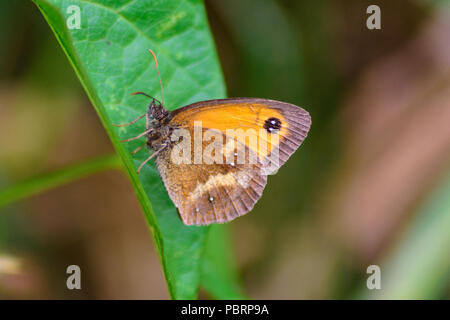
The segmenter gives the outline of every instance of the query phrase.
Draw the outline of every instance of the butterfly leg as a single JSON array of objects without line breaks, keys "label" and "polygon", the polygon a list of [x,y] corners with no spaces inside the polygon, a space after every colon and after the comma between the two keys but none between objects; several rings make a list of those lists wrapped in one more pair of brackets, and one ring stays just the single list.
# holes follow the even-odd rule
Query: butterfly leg
[{"label": "butterfly leg", "polygon": [[151,132],[152,131],[154,130],[152,128],[147,130],[135,137],[120,141],[123,142],[127,142],[138,139],[147,134]]},{"label": "butterfly leg", "polygon": [[144,143],[144,144],[140,146],[131,152],[129,153],[133,155],[135,154],[145,147],[147,144],[148,143]]},{"label": "butterfly leg", "polygon": [[158,150],[153,153],[143,162],[142,162],[137,171],[138,176],[139,174],[139,173],[143,166],[149,161],[162,151],[169,146],[167,145],[165,145]]},{"label": "butterfly leg", "polygon": [[111,124],[114,126],[118,127],[122,127],[134,124],[135,123],[139,120],[143,118],[148,113],[145,113],[134,120],[128,123],[122,124]]}]

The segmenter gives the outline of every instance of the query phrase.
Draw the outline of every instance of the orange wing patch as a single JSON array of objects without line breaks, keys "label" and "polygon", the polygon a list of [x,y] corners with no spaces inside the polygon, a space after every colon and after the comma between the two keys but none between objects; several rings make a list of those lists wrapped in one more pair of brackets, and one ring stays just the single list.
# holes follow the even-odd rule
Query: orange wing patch
[{"label": "orange wing patch", "polygon": [[[204,128],[219,130],[228,136],[243,144],[258,155],[260,159],[266,158],[279,143],[280,137],[284,137],[288,135],[289,131],[289,124],[280,110],[268,107],[265,103],[232,103],[220,104],[220,106],[205,106],[201,108],[196,108],[188,109],[183,112],[176,112],[171,122],[176,123],[182,126],[191,127],[195,125],[200,125]],[[267,119],[277,119],[283,124],[280,129],[269,133],[264,127]]]}]

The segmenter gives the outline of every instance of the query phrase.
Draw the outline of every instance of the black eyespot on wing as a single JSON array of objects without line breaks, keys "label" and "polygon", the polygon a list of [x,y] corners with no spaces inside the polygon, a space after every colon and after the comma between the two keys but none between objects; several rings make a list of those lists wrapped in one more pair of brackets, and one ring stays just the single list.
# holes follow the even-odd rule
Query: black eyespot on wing
[{"label": "black eyespot on wing", "polygon": [[263,127],[270,133],[281,129],[281,125],[282,125],[281,121],[278,118],[272,117],[268,119],[265,122]]}]

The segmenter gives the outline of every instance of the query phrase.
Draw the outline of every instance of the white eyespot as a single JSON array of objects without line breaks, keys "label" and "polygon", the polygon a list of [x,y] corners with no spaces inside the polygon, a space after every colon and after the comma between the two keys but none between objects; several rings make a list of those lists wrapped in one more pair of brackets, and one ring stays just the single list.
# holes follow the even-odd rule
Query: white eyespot
[{"label": "white eyespot", "polygon": [[238,153],[236,152],[235,151],[234,156],[238,156]]},{"label": "white eyespot", "polygon": [[273,126],[274,124],[275,126],[276,122],[275,120],[271,120],[270,122]]},{"label": "white eyespot", "polygon": [[195,209],[196,213],[200,212],[199,211],[199,208],[197,206]]},{"label": "white eyespot", "polygon": [[268,129],[271,133],[274,129],[272,127],[269,127]]},{"label": "white eyespot", "polygon": [[236,163],[232,162],[229,164],[234,167],[236,165],[234,164]]},{"label": "white eyespot", "polygon": [[211,202],[215,201],[214,200],[214,199],[211,195],[208,200]]}]

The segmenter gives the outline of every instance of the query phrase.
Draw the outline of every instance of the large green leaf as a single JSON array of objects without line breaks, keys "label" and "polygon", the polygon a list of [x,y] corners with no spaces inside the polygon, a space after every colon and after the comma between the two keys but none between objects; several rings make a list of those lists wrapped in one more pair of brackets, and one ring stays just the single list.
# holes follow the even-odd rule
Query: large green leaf
[{"label": "large green leaf", "polygon": [[202,265],[201,282],[204,288],[215,297],[219,299],[246,299],[246,298],[240,287],[239,276],[232,262],[234,259],[228,227],[221,225],[212,225],[209,230],[208,239],[205,250],[205,258]]},{"label": "large green leaf", "polygon": [[[34,0],[52,29],[75,70],[127,170],[128,174],[142,206],[161,258],[171,297],[179,299],[191,299],[196,297],[201,276],[202,256],[207,239],[207,227],[186,227],[181,221],[161,182],[159,175],[152,164],[147,165],[137,177],[136,168],[149,154],[143,150],[133,157],[128,153],[143,142],[120,143],[119,140],[135,136],[144,131],[144,123],[140,122],[134,126],[115,128],[110,124],[128,122],[145,112],[149,102],[144,96],[129,96],[133,91],[143,91],[160,98],[158,78],[152,57],[146,52],[149,47],[158,55],[159,66],[165,89],[165,105],[171,110],[195,101],[225,97],[225,89],[221,72],[202,2],[198,0],[166,0],[162,1],[138,0],[100,0],[96,1],[80,0],[61,1],[55,0]],[[81,28],[69,30],[65,22],[71,15],[67,10],[70,5],[79,6],[81,14]],[[215,261],[209,261],[206,273],[215,271]],[[219,272],[217,276],[222,284],[227,280],[220,277],[227,273]],[[227,261],[221,261],[221,269],[226,268]],[[207,283],[206,288],[214,288],[215,283]],[[216,242],[226,246],[224,238]],[[215,279],[210,274],[203,279]]]}]

